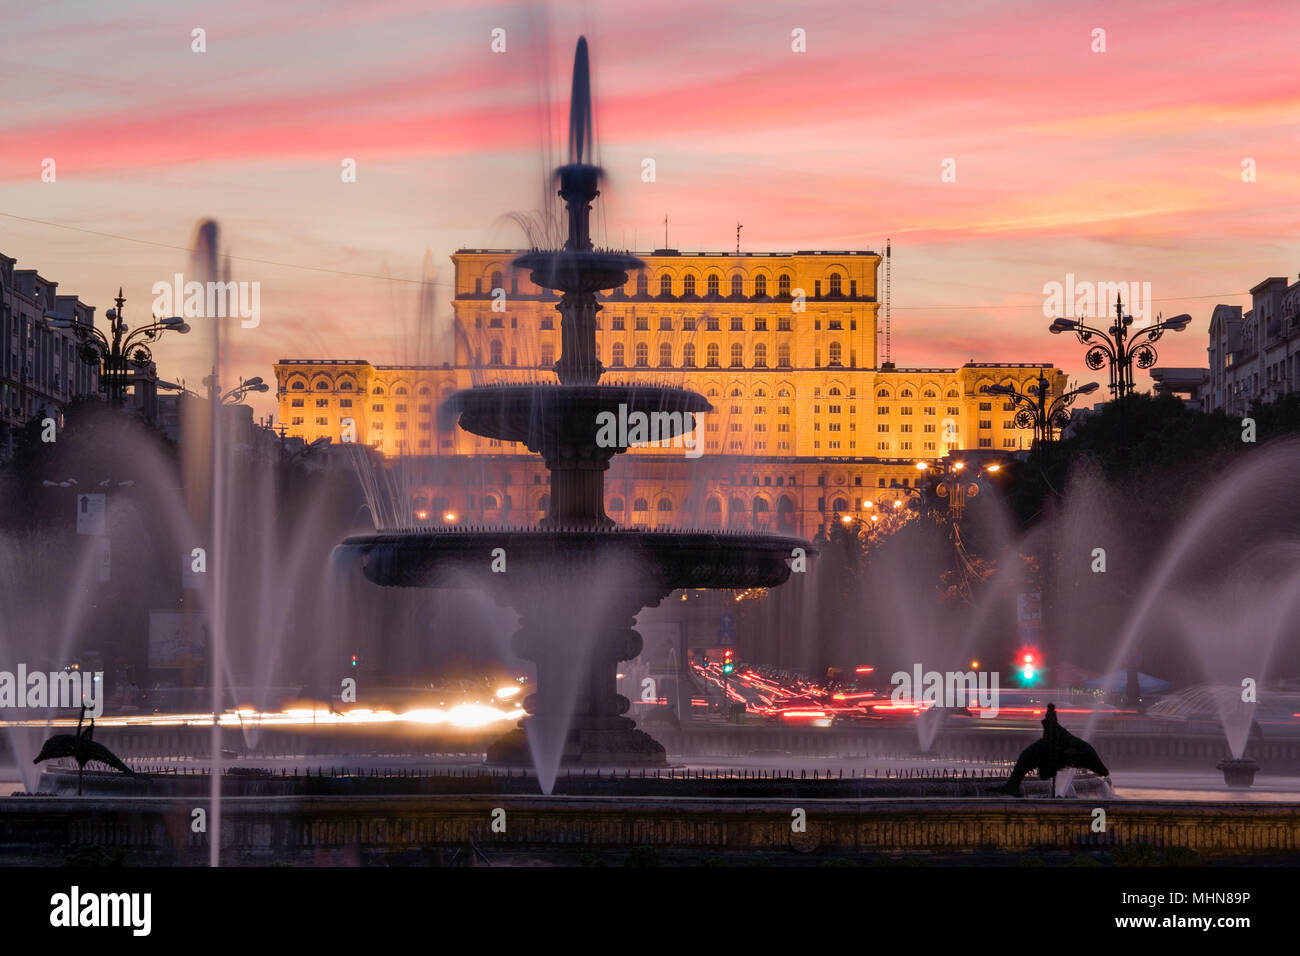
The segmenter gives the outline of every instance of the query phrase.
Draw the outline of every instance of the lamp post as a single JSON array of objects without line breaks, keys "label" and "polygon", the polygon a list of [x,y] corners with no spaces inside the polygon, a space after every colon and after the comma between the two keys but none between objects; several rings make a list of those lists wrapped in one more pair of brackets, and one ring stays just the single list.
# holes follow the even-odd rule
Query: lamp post
[{"label": "lamp post", "polygon": [[1023,394],[1010,385],[983,386],[981,392],[1009,398],[1018,409],[1014,418],[1016,427],[1034,430],[1035,445],[1041,450],[1055,439],[1056,431],[1068,424],[1070,408],[1077,397],[1095,392],[1100,386],[1095,381],[1068,391],[1049,401],[1051,386],[1042,369],[1036,384],[1028,386]]},{"label": "lamp post", "polygon": [[240,379],[240,384],[222,395],[220,399],[223,404],[239,404],[248,393],[264,393],[270,390],[268,386],[259,375],[248,380]]},{"label": "lamp post", "polygon": [[1182,314],[1166,320],[1158,315],[1155,324],[1134,333],[1129,330],[1134,318],[1124,314],[1121,298],[1117,295],[1115,306],[1116,321],[1106,330],[1090,326],[1078,319],[1056,318],[1048,328],[1053,333],[1074,332],[1081,343],[1089,346],[1085,356],[1085,364],[1095,372],[1108,364],[1110,376],[1109,388],[1115,398],[1122,400],[1134,390],[1133,368],[1151,369],[1158,361],[1158,354],[1153,344],[1167,331],[1178,332],[1184,331],[1191,321],[1190,315]]},{"label": "lamp post", "polygon": [[928,488],[936,498],[944,499],[951,529],[950,536],[954,549],[956,569],[960,582],[959,590],[969,600],[971,596],[970,582],[980,576],[971,554],[967,551],[960,535],[960,525],[967,501],[981,492],[980,479],[984,476],[998,473],[1002,466],[995,462],[970,469],[963,461],[943,460],[933,463],[918,461],[915,468],[926,473],[929,479]]},{"label": "lamp post", "polygon": [[131,330],[123,318],[124,297],[120,288],[113,308],[105,312],[109,323],[109,335],[95,327],[79,322],[59,313],[45,312],[44,317],[52,328],[71,329],[80,343],[79,356],[83,364],[100,366],[101,388],[105,390],[112,405],[119,408],[124,405],[130,365],[142,370],[154,360],[148,343],[156,342],[167,330],[187,334],[191,329],[183,317],[156,318],[151,324]]}]

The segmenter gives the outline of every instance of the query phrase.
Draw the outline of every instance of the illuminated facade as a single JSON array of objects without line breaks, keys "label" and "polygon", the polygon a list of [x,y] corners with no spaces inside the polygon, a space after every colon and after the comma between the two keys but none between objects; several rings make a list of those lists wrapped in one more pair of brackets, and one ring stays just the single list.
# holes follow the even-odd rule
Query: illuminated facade
[{"label": "illuminated facade", "polygon": [[[1027,447],[1032,434],[1013,425],[1013,409],[1002,397],[982,394],[984,385],[1009,384],[1021,392],[1036,381],[1042,365],[971,363],[958,368],[878,368],[876,275],[881,256],[871,252],[691,254],[662,249],[642,257],[648,265],[622,288],[602,297],[597,346],[605,380],[678,384],[707,396],[715,411],[700,417],[696,438],[703,443],[702,456],[690,457],[682,447],[645,447],[614,459],[607,482],[607,513],[622,524],[777,526],[810,535],[835,516],[890,495],[889,484],[914,481],[916,459],[935,459],[954,452],[995,456]],[[561,351],[557,297],[510,270],[515,250],[463,250],[455,254],[455,362],[447,366],[377,366],[361,360],[283,360],[276,365],[281,422],[288,434],[310,441],[322,436],[365,443],[385,455],[418,457],[427,477],[417,503],[430,521],[531,522],[542,516],[547,489],[542,462],[524,448],[477,437],[437,420],[438,403],[456,390],[486,381],[555,382],[552,366]],[[1065,388],[1064,373],[1046,366],[1054,391]]]}]

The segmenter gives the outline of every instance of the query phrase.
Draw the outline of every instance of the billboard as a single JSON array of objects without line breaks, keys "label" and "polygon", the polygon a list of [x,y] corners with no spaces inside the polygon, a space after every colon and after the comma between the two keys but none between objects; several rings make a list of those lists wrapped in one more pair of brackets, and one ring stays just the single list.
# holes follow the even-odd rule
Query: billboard
[{"label": "billboard", "polygon": [[166,609],[152,609],[150,613],[149,634],[148,667],[154,669],[198,667],[203,664],[206,655],[207,637],[206,623],[198,612]]}]

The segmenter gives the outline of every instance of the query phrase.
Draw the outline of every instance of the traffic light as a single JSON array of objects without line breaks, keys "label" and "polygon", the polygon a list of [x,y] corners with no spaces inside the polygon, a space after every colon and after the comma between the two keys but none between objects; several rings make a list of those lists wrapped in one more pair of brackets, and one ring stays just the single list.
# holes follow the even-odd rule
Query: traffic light
[{"label": "traffic light", "polygon": [[722,672],[725,674],[730,674],[734,672],[735,668],[733,651],[730,649],[724,649],[723,653]]},{"label": "traffic light", "polygon": [[356,654],[351,655],[351,666],[355,668],[358,666],[358,658]]},{"label": "traffic light", "polygon": [[1042,674],[1042,663],[1037,649],[1030,647],[1025,647],[1016,653],[1016,666],[1022,685],[1029,686],[1037,683]]}]

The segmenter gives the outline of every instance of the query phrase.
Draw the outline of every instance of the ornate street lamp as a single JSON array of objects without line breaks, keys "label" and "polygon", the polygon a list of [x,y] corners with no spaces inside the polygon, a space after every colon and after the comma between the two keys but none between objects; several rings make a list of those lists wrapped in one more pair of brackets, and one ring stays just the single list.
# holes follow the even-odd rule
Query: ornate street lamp
[{"label": "ornate street lamp", "polygon": [[59,313],[45,312],[45,317],[52,328],[71,329],[80,343],[79,356],[83,364],[100,366],[100,386],[105,390],[112,405],[120,408],[124,403],[130,367],[145,369],[154,360],[148,343],[156,342],[167,330],[187,334],[191,328],[182,317],[155,318],[155,322],[132,331],[123,320],[124,297],[120,288],[114,307],[105,313],[109,323],[109,336],[96,327],[77,322]]},{"label": "ornate street lamp", "polygon": [[1100,386],[1095,381],[1066,392],[1049,402],[1051,385],[1041,369],[1037,384],[1028,386],[1024,394],[1009,385],[994,385],[981,387],[983,393],[1008,397],[1018,409],[1014,418],[1016,427],[1034,430],[1035,443],[1040,449],[1055,440],[1055,432],[1069,423],[1070,407],[1079,395],[1086,395],[1096,391]]},{"label": "ornate street lamp", "polygon": [[259,375],[248,380],[240,379],[240,384],[221,396],[221,403],[232,405],[239,404],[248,393],[266,393],[270,388]]},{"label": "ornate street lamp", "polygon": [[1153,344],[1167,331],[1179,332],[1184,330],[1192,320],[1189,314],[1182,314],[1167,320],[1158,315],[1154,324],[1135,333],[1129,333],[1134,318],[1123,313],[1122,301],[1117,294],[1115,323],[1105,331],[1085,324],[1081,319],[1056,318],[1048,328],[1053,333],[1074,332],[1081,343],[1090,346],[1085,354],[1086,366],[1095,371],[1109,364],[1110,390],[1115,398],[1122,399],[1134,390],[1133,372],[1134,365],[1142,369],[1152,369],[1158,360],[1158,354]]},{"label": "ornate street lamp", "polygon": [[972,597],[971,583],[981,577],[974,559],[965,547],[960,534],[960,525],[967,501],[981,493],[981,477],[998,473],[1002,466],[995,462],[971,469],[965,462],[946,458],[932,464],[920,460],[915,464],[918,470],[926,472],[929,479],[929,489],[936,498],[946,499],[950,530],[950,538],[953,544],[959,592],[968,600]]}]

